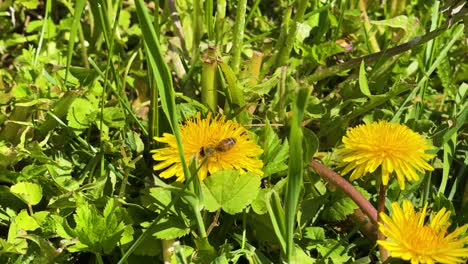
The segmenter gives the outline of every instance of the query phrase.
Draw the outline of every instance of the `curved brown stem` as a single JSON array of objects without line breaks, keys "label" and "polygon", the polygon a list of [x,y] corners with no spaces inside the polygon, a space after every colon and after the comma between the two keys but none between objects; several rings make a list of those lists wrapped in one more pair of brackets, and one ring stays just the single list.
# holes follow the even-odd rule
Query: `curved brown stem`
[{"label": "curved brown stem", "polygon": [[366,237],[375,242],[377,239],[377,227],[371,222],[370,222],[368,217],[363,213],[361,209],[357,208],[358,209],[355,209],[353,214],[349,216],[349,218],[355,225],[360,226],[360,230]]},{"label": "curved brown stem", "polygon": [[341,176],[335,172],[324,165],[315,160],[310,162],[310,167],[312,167],[316,173],[320,175],[323,179],[332,184],[350,197],[359,207],[363,212],[371,221],[376,227],[378,226],[377,215],[377,211],[369,201],[360,193],[346,180]]}]

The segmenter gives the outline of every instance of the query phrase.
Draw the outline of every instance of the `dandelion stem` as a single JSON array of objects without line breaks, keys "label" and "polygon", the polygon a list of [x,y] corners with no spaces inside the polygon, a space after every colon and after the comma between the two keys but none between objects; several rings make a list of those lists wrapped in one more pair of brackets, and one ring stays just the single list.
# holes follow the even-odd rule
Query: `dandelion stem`
[{"label": "dandelion stem", "polygon": [[[386,186],[383,185],[383,183],[380,183],[379,194],[377,207],[378,213],[377,218],[378,222],[381,222],[380,212],[381,213],[385,211],[386,189]],[[380,256],[381,254],[381,259],[384,263],[388,258],[388,253],[386,249],[382,246],[379,246]],[[382,232],[378,231],[378,239],[381,240],[385,240],[386,238],[384,234]]]},{"label": "dandelion stem", "polygon": [[364,213],[371,221],[377,227],[377,211],[367,199],[360,193],[347,181],[341,176],[332,170],[317,161],[313,160],[310,165],[318,175],[328,182],[332,184],[339,189],[349,196],[360,208]]}]

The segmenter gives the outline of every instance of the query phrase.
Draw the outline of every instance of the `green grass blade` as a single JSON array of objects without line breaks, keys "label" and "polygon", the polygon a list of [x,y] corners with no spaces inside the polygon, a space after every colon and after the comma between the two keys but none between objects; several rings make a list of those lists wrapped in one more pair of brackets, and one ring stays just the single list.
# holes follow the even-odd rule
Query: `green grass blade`
[{"label": "green grass blade", "polygon": [[65,79],[64,84],[65,82],[65,87],[66,85],[72,57],[74,49],[74,44],[76,36],[80,26],[80,21],[82,13],[86,4],[86,0],[77,0],[75,6],[75,7],[72,26],[70,32],[70,39],[68,43],[67,60]]},{"label": "green grass blade", "polygon": [[283,255],[286,253],[286,243],[285,238],[286,232],[285,219],[285,215],[284,210],[281,205],[281,201],[280,200],[279,195],[276,191],[272,190],[271,192],[267,193],[266,201],[267,201],[266,205],[270,218],[272,225],[281,247]]},{"label": "green grass blade", "polygon": [[35,67],[37,63],[38,58],[41,51],[44,37],[45,33],[47,29],[47,26],[49,22],[49,15],[51,11],[51,9],[52,1],[50,0],[48,1],[46,1],[45,13],[43,21],[43,23],[40,36],[33,63],[33,67]]},{"label": "green grass blade", "polygon": [[447,55],[448,52],[459,38],[463,35],[463,25],[460,25],[453,29],[452,39],[451,37],[450,42],[446,44],[444,48],[439,54],[434,62],[431,66],[427,71],[423,78],[419,81],[417,86],[410,94],[400,106],[398,110],[395,114],[391,121],[394,122],[398,121],[401,115],[405,109],[406,104],[410,102],[418,93],[421,88],[428,79],[432,73]]},{"label": "green grass blade", "polygon": [[163,53],[148,13],[147,12],[144,1],[139,0],[135,2],[136,4],[136,8],[145,43],[145,49],[147,56],[147,60],[156,82],[156,86],[159,92],[161,99],[161,104],[163,111],[167,117],[176,138],[179,152],[186,180],[189,181],[191,176],[186,162],[185,160],[182,142],[176,110],[175,97],[171,75],[168,66],[164,60]]},{"label": "green grass blade", "polygon": [[298,92],[295,103],[293,107],[293,113],[290,132],[290,147],[289,166],[287,182],[287,188],[285,200],[286,233],[286,241],[287,263],[294,263],[294,237],[296,218],[296,214],[299,197],[303,183],[303,174],[304,170],[303,165],[303,154],[302,145],[303,135],[301,123],[303,118],[308,98],[310,91],[307,89],[300,89]]}]

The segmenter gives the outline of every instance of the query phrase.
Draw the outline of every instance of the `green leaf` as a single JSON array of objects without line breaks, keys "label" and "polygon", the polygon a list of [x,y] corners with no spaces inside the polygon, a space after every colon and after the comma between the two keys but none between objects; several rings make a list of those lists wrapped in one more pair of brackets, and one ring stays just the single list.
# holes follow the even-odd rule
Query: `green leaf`
[{"label": "green leaf", "polygon": [[40,227],[36,221],[33,217],[29,216],[28,212],[24,209],[16,216],[15,221],[17,225],[18,229],[20,229],[28,231],[33,231]]},{"label": "green leaf", "polygon": [[37,0],[17,0],[16,3],[17,4],[19,4],[27,8],[28,9],[36,9],[38,7],[39,3],[39,1]]},{"label": "green leaf", "polygon": [[226,212],[230,214],[235,214],[240,212],[255,199],[260,188],[260,177],[253,173],[248,172],[242,175],[240,175],[238,171],[231,170],[227,171],[221,171],[217,172],[205,179],[202,185],[206,209],[212,212],[221,208]]},{"label": "green leaf", "polygon": [[103,118],[106,125],[110,127],[117,128],[123,128],[125,125],[125,115],[122,109],[120,109],[116,107],[105,107],[103,111]]},{"label": "green leaf", "polygon": [[215,250],[210,244],[208,241],[208,238],[204,237],[205,238],[201,237],[195,239],[195,244],[197,245],[198,253],[198,257],[199,257],[196,263],[212,263],[212,262],[217,256],[217,254]]},{"label": "green leaf", "polygon": [[[351,198],[342,192],[336,191],[331,193],[331,200],[330,204],[325,206],[325,208],[322,212],[321,218],[327,221],[341,221],[345,220],[347,216],[353,213],[358,207]],[[355,185],[354,187],[362,194],[368,199],[370,198],[370,194],[362,188]]]},{"label": "green leaf", "polygon": [[252,204],[252,208],[255,213],[261,215],[267,213],[267,204],[266,196],[268,192],[272,189],[266,188],[262,189],[261,188]]},{"label": "green leaf", "polygon": [[[169,216],[161,219],[151,230],[153,236],[162,239],[173,239],[181,237],[189,233],[191,228],[179,217],[175,216]],[[142,224],[143,227],[147,227],[150,225],[149,221]]]},{"label": "green leaf", "polygon": [[41,201],[42,197],[42,189],[40,185],[33,183],[25,182],[21,182],[19,183],[14,185],[10,187],[10,191],[18,197],[28,204],[32,205],[36,205],[37,204]]},{"label": "green leaf", "polygon": [[350,256],[347,254],[346,249],[339,241],[333,240],[327,240],[326,243],[318,245],[317,247],[317,251],[322,255],[322,257],[330,258],[331,259],[331,263],[344,263],[350,259]]},{"label": "green leaf", "polygon": [[104,210],[103,216],[100,215],[95,206],[90,204],[78,197],[78,205],[74,219],[76,223],[75,231],[80,242],[68,248],[71,252],[84,251],[90,251],[95,253],[99,253],[103,252],[107,254],[110,253],[120,240],[125,227],[124,223],[118,218],[119,214],[114,209],[114,199],[109,199],[109,200]]},{"label": "green leaf", "polygon": [[306,227],[304,230],[304,237],[313,240],[317,241],[322,241],[326,238],[325,235],[325,230],[321,227]]},{"label": "green leaf", "polygon": [[80,130],[87,128],[91,125],[95,118],[96,117],[91,115],[94,110],[93,106],[90,101],[82,98],[76,98],[71,105],[67,114],[68,125],[73,128]]},{"label": "green leaf", "polygon": [[161,255],[161,240],[156,238],[152,236],[147,236],[143,241],[135,250],[133,254],[137,255],[146,256],[156,256]]},{"label": "green leaf", "polygon": [[35,258],[35,263],[54,263],[53,261],[62,251],[55,248],[49,241],[38,235],[30,234],[29,234],[25,236],[21,236],[37,244],[40,248],[39,253]]},{"label": "green leaf", "polygon": [[369,97],[372,96],[368,86],[368,81],[366,75],[365,66],[364,61],[362,61],[360,66],[359,77],[359,85],[361,92],[365,95]]},{"label": "green leaf", "polygon": [[263,169],[264,173],[263,178],[279,172],[284,171],[288,168],[286,162],[288,155],[289,149],[289,145],[287,140],[281,141],[276,133],[275,133],[268,120],[266,120],[265,128],[263,134],[263,138],[264,144],[263,146],[264,152],[262,156],[262,159],[264,163],[264,167]]}]

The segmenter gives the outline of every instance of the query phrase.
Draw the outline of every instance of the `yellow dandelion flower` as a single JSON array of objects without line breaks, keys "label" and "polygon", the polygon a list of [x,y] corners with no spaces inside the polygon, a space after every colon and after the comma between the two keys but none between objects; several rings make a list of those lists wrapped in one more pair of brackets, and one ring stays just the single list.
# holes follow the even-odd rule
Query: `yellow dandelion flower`
[{"label": "yellow dandelion flower", "polygon": [[341,164],[344,168],[341,175],[345,175],[352,171],[350,178],[351,181],[359,178],[368,173],[373,173],[380,165],[381,169],[382,184],[387,185],[393,171],[395,174],[401,189],[405,188],[405,178],[412,181],[420,179],[417,172],[432,171],[433,167],[426,162],[436,156],[425,152],[432,148],[422,136],[403,125],[395,123],[390,123],[386,121],[380,121],[364,125],[360,125],[352,129],[348,130],[346,134],[343,138],[344,148],[338,151],[342,157]]},{"label": "yellow dandelion flower", "polygon": [[392,203],[392,216],[390,217],[383,213],[379,213],[383,223],[379,223],[379,229],[387,238],[387,240],[378,240],[377,243],[389,251],[392,257],[408,260],[413,264],[420,263],[466,263],[464,259],[468,258],[468,236],[465,235],[468,228],[468,224],[457,228],[451,233],[447,233],[447,230],[450,225],[449,218],[450,212],[444,208],[435,214],[432,218],[429,223],[425,223],[427,204],[418,212],[415,211],[410,201],[404,199],[402,209],[397,202]]},{"label": "yellow dandelion flower", "polygon": [[[241,174],[247,171],[262,175],[263,162],[257,158],[263,151],[253,140],[245,128],[235,121],[229,120],[225,120],[225,116],[218,116],[212,119],[210,112],[205,119],[200,118],[200,113],[193,119],[189,120],[181,128],[181,135],[184,148],[184,155],[187,162],[197,155],[200,166],[205,156],[207,160],[198,171],[198,175],[201,180],[205,179],[209,173],[212,174],[218,171],[231,169],[240,171]],[[185,181],[181,160],[179,156],[175,135],[164,133],[162,137],[154,137],[157,142],[167,143],[168,147],[152,150],[154,160],[158,162],[153,168],[155,170],[164,170],[158,175],[162,178],[168,178],[176,176],[178,181]]]}]

